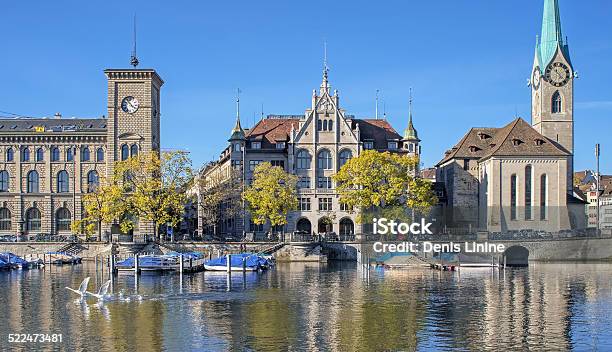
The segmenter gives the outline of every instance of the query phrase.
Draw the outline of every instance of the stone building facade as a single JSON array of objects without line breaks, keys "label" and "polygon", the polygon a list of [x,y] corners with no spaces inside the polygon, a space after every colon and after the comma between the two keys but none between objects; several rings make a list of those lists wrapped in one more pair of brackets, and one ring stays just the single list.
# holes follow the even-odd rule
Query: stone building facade
[{"label": "stone building facade", "polygon": [[553,232],[585,227],[584,203],[573,195],[573,152],[574,148],[573,125],[573,82],[576,76],[569,55],[569,48],[562,35],[558,0],[545,0],[542,33],[537,44],[530,84],[532,91],[532,121],[531,125],[519,117],[502,128],[472,128],[444,157],[437,165],[436,179],[445,185],[447,198],[445,206],[446,223],[452,227],[466,227],[498,232],[529,229]]},{"label": "stone building facade", "polygon": [[[107,78],[107,115],[100,118],[64,118],[59,114],[46,118],[0,118],[0,234],[32,235],[43,234],[71,234],[71,223],[83,216],[82,196],[113,172],[114,162],[142,152],[160,151],[159,97],[163,82],[153,69],[110,69],[104,71]],[[152,225],[143,223],[134,232],[152,233]],[[104,230],[110,229],[110,224],[104,224]]]},{"label": "stone building facade", "polygon": [[[335,233],[341,236],[349,236],[362,232],[361,226],[355,222],[357,214],[341,205],[331,177],[351,158],[368,149],[420,156],[421,151],[420,142],[412,121],[412,113],[409,114],[408,126],[402,135],[398,134],[386,119],[359,119],[347,114],[341,106],[339,91],[332,91],[328,81],[328,71],[324,69],[322,82],[318,91],[313,90],[310,105],[303,115],[268,115],[247,131],[242,128],[238,117],[227,147],[221,154],[219,160],[204,168],[199,177],[206,179],[222,179],[230,176],[232,168],[239,168],[247,184],[252,180],[253,171],[259,163],[268,162],[298,176],[298,194],[299,210],[289,214],[287,225],[282,228],[272,228],[268,225],[257,225],[250,221],[249,214],[221,221],[218,228],[220,233],[241,237],[246,232],[262,233],[269,231],[276,232]],[[206,233],[202,219],[204,214],[199,210],[199,233]]]}]

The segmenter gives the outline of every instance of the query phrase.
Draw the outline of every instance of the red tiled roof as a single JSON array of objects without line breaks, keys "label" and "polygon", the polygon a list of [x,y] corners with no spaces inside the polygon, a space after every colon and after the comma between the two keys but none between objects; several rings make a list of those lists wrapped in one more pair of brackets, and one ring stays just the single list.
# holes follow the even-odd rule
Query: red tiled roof
[{"label": "red tiled roof", "polygon": [[359,123],[361,142],[366,140],[374,142],[374,149],[385,150],[388,148],[388,140],[401,140],[402,138],[389,123],[387,120],[367,119],[353,119],[351,128],[356,128],[355,124]]},{"label": "red tiled roof", "polygon": [[253,128],[249,130],[246,136],[248,140],[262,141],[262,148],[274,148],[277,141],[287,141],[289,137],[290,132],[293,125],[296,130],[299,128],[299,119],[261,119]]},{"label": "red tiled roof", "polygon": [[[261,120],[251,129],[246,133],[246,138],[251,141],[262,141],[262,149],[273,148],[277,141],[288,141],[292,124],[297,131],[299,128],[299,119],[291,118],[267,118]],[[401,140],[402,138],[386,120],[364,119],[351,119],[351,129],[356,128],[356,124],[359,124],[361,140],[374,141],[374,149],[388,149],[388,140]]]}]

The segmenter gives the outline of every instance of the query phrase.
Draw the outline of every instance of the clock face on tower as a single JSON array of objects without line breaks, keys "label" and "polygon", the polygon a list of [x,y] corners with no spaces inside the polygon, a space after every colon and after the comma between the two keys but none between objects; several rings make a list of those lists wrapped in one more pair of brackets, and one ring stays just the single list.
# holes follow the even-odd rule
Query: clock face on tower
[{"label": "clock face on tower", "polygon": [[132,96],[127,96],[122,100],[121,107],[123,111],[130,114],[134,113],[138,110],[139,106],[139,101],[135,98]]},{"label": "clock face on tower", "polygon": [[549,65],[546,71],[546,78],[553,86],[560,87],[566,85],[569,81],[571,77],[571,74],[569,69],[564,63],[556,62],[550,65]]},{"label": "clock face on tower", "polygon": [[541,78],[540,68],[538,67],[536,67],[533,73],[532,81],[533,87],[535,90],[539,89]]}]

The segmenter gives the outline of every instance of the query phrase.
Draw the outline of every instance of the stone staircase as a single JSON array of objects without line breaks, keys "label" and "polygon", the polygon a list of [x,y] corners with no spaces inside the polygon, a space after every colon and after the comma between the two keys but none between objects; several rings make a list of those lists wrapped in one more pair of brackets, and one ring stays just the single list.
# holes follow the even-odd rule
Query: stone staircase
[{"label": "stone staircase", "polygon": [[88,248],[79,243],[75,243],[73,242],[65,245],[59,248],[57,251],[58,252],[64,253],[76,256],[77,255],[83,251],[87,249]]}]

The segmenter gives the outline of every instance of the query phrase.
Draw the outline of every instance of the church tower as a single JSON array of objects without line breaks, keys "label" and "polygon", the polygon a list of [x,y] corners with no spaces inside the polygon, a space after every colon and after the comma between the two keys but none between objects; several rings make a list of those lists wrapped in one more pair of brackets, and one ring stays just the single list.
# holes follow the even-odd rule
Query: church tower
[{"label": "church tower", "polygon": [[573,107],[574,103],[574,79],[576,75],[571,62],[567,40],[563,38],[558,0],[545,0],[541,35],[536,41],[535,57],[530,82],[532,93],[532,125],[539,133],[557,142],[571,153],[572,157],[568,162],[568,176],[573,175],[574,131]]}]

